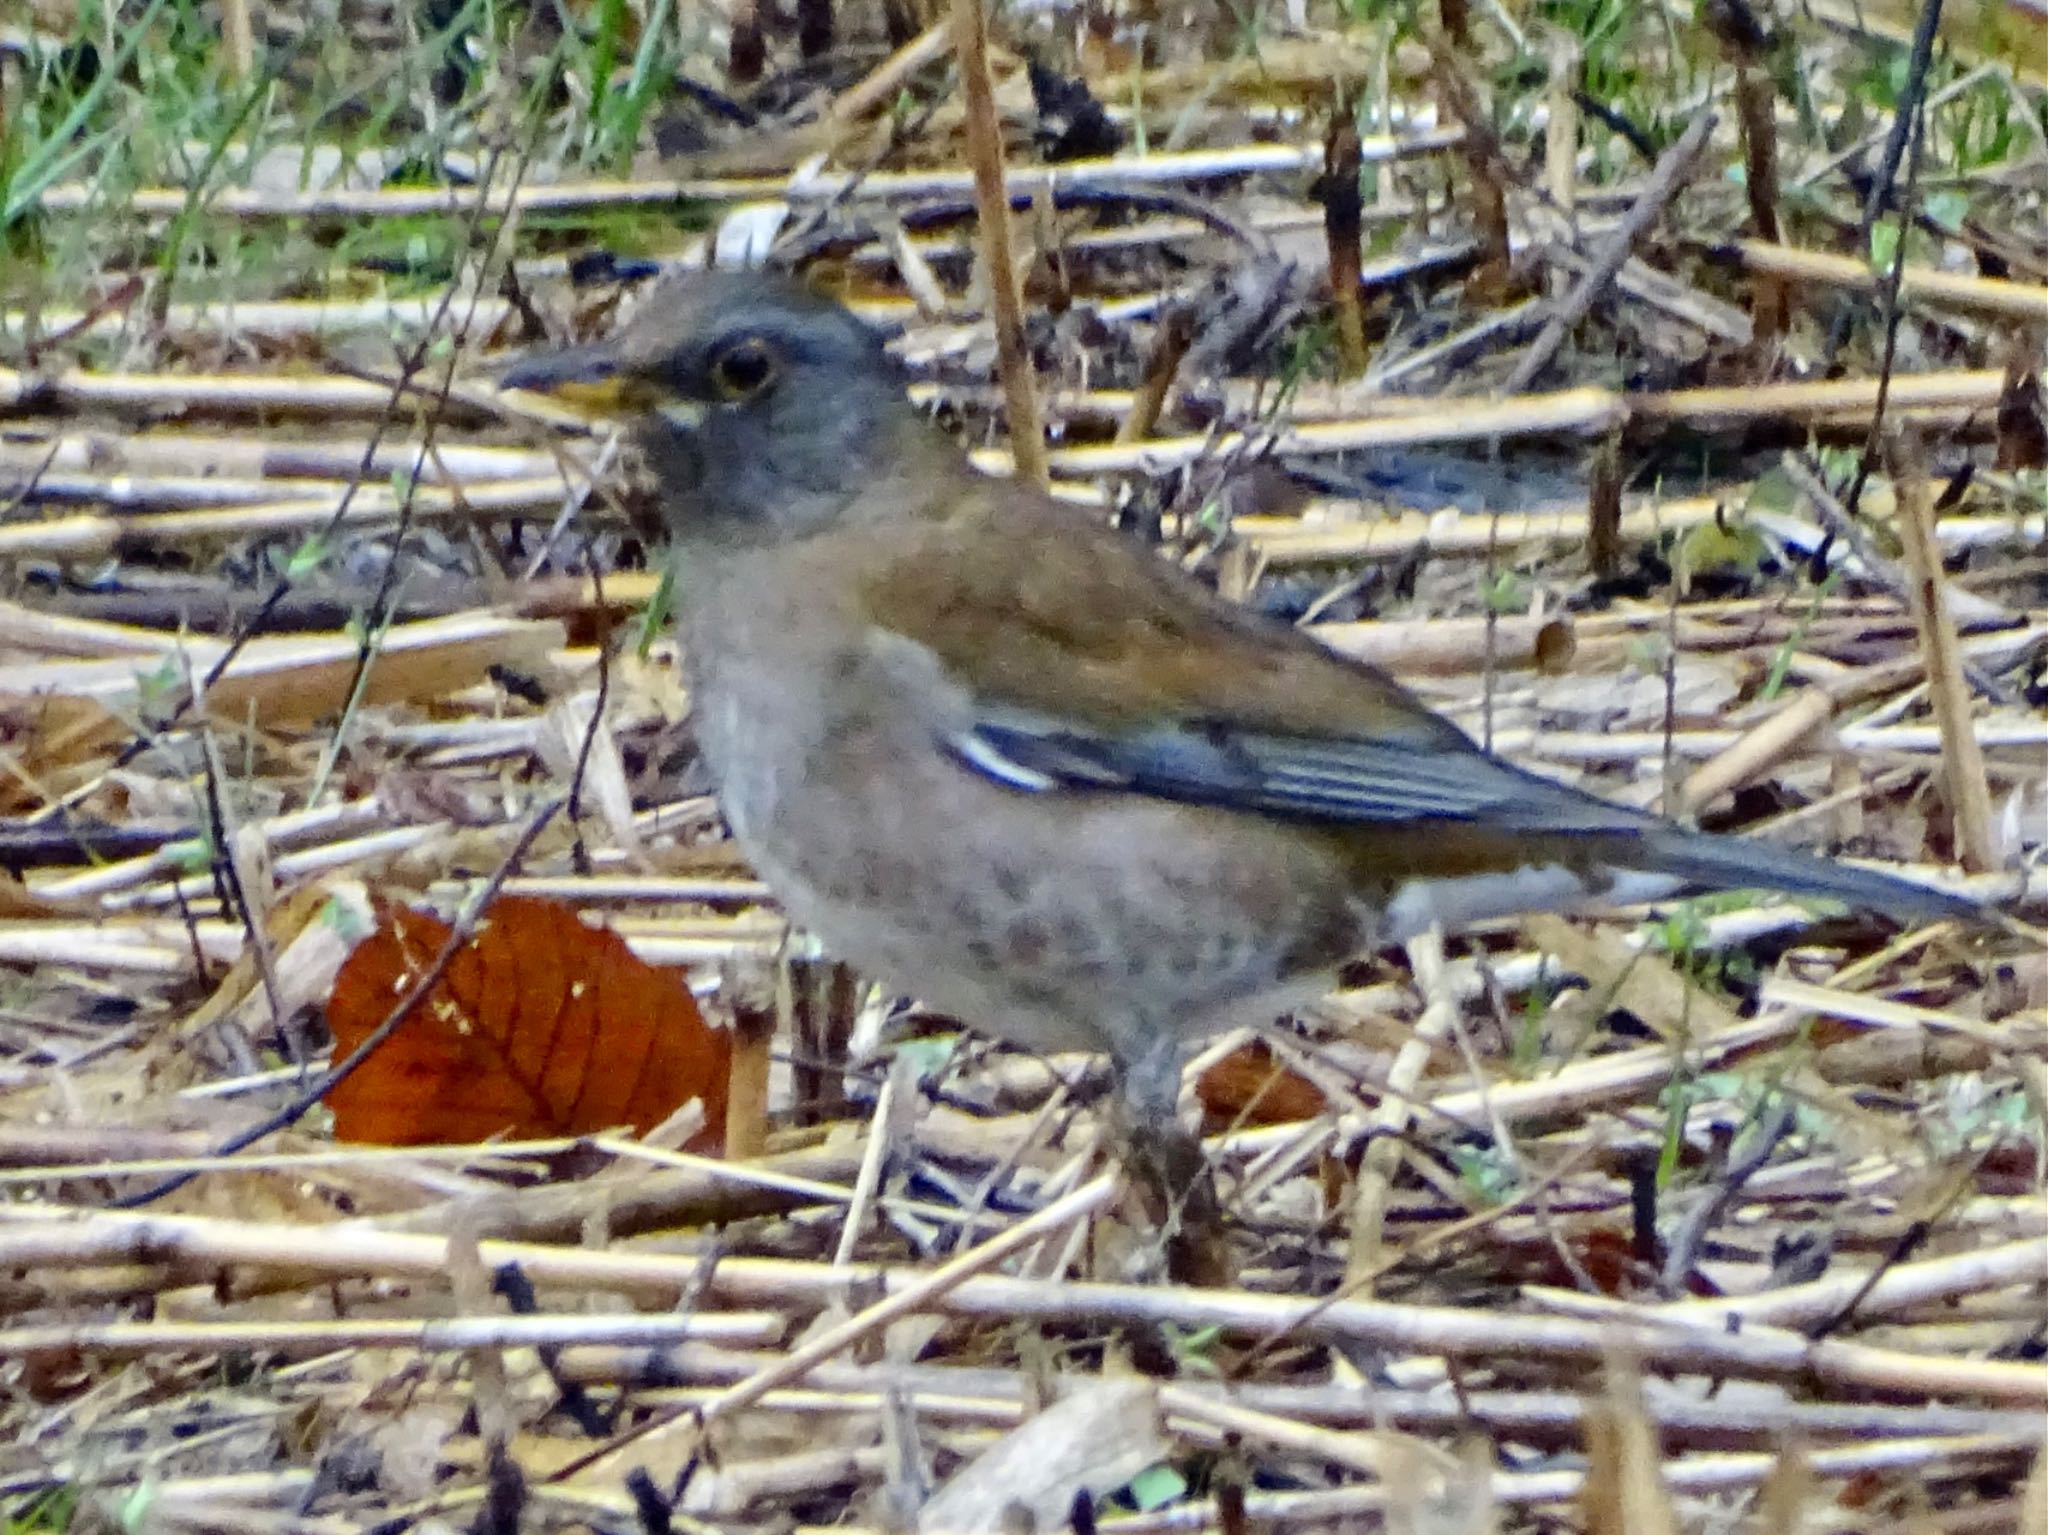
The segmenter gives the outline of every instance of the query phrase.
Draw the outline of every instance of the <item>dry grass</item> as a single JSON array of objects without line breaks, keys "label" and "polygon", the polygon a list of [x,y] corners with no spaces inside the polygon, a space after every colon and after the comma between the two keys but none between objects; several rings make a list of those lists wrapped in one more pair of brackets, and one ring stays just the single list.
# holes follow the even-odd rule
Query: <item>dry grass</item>
[{"label": "dry grass", "polygon": [[[1361,955],[1340,992],[1269,1037],[1324,1107],[1307,1119],[1214,1126],[1237,1288],[1161,1286],[1073,1063],[927,1045],[785,926],[725,842],[693,757],[641,519],[608,437],[496,395],[492,354],[605,326],[628,289],[567,274],[592,248],[679,264],[774,243],[893,331],[926,400],[1003,470],[1003,400],[943,7],[893,50],[857,7],[807,72],[771,23],[764,86],[729,79],[722,12],[595,5],[570,35],[509,16],[475,33],[458,96],[440,102],[419,17],[360,5],[330,26],[230,6],[232,47],[187,69],[171,44],[211,14],[161,0],[114,25],[52,4],[8,44],[0,96],[25,125],[4,151],[0,652],[0,1316],[0,1504],[11,1531],[892,1528],[1357,1529],[1411,1534],[2048,1530],[2048,956],[2029,931],[1914,930],[1739,898],[1453,935],[1447,953]],[[2023,42],[1953,32],[1916,89],[1904,22],[1804,12],[1742,70],[1777,87],[1776,243],[1751,237],[1726,15],[1710,40],[1685,7],[1476,9],[1466,44],[1397,9],[1129,3],[994,22],[995,105],[1008,127],[1013,249],[1054,480],[1219,582],[1391,667],[1498,750],[1631,801],[1902,865],[2038,920],[2048,777],[2039,327],[2048,323],[2048,120]],[[335,1146],[315,1116],[229,1158],[215,1150],[286,1101],[324,1057],[318,1007],[374,890],[454,907],[492,877],[598,914],[775,1049],[763,1155],[715,1164],[625,1138],[400,1152]],[[1335,99],[1358,108],[1360,272],[1364,298],[1338,353],[1317,174]],[[1049,166],[1017,56],[1026,45],[1091,85],[1125,140],[1111,155]],[[338,170],[369,152],[467,173],[453,189]],[[1591,574],[1588,476],[1603,462],[1624,478]],[[1918,93],[1929,132],[1884,169],[1893,102]],[[651,89],[677,64],[756,120]],[[60,52],[95,37],[104,86]],[[1901,239],[1881,186],[1922,214]]]}]

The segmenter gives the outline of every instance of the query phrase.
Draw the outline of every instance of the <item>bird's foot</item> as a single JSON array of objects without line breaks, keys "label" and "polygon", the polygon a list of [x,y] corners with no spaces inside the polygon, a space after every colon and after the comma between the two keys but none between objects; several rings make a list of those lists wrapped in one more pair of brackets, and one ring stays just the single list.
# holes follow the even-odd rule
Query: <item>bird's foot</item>
[{"label": "bird's foot", "polygon": [[1128,1123],[1120,1136],[1135,1195],[1160,1234],[1166,1276],[1173,1283],[1213,1287],[1227,1286],[1231,1281],[1231,1268],[1215,1178],[1198,1137],[1174,1124]]}]

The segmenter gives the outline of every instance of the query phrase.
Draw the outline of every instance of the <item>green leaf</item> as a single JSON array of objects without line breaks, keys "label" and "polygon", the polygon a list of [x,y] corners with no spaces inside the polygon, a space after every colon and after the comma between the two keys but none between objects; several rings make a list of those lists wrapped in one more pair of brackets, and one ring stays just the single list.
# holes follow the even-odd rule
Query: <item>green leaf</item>
[{"label": "green leaf", "polygon": [[1959,231],[1969,211],[1969,198],[1961,189],[1944,189],[1929,194],[1923,201],[1922,208],[1927,217],[1951,233]]},{"label": "green leaf", "polygon": [[366,923],[363,912],[356,906],[331,897],[321,908],[316,919],[322,925],[333,930],[351,941],[359,941],[369,936],[374,929],[374,923]]},{"label": "green leaf", "polygon": [[166,655],[152,671],[137,673],[138,699],[147,706],[161,702],[171,696],[181,683],[181,670],[176,656]]},{"label": "green leaf", "polygon": [[215,848],[211,837],[204,836],[180,840],[169,844],[164,849],[165,855],[182,874],[195,874],[207,870],[213,863]]},{"label": "green leaf", "polygon": [[1459,1145],[1452,1148],[1451,1157],[1463,1183],[1489,1206],[1498,1207],[1507,1203],[1519,1189],[1522,1181],[1517,1170],[1494,1145],[1482,1146]]},{"label": "green leaf", "polygon": [[1744,522],[1730,518],[1717,518],[1694,526],[1685,532],[1678,544],[1674,563],[1685,581],[1706,572],[1730,571],[1754,576],[1768,553],[1768,545],[1759,531]]},{"label": "green leaf", "polygon": [[656,588],[642,613],[640,633],[636,647],[638,658],[644,662],[648,657],[654,641],[665,624],[672,608],[675,572],[672,566],[663,566]]},{"label": "green leaf", "polygon": [[1487,606],[1498,615],[1510,615],[1523,612],[1529,604],[1529,594],[1520,577],[1512,570],[1503,569],[1494,573],[1483,594]]},{"label": "green leaf", "polygon": [[911,1062],[920,1078],[935,1076],[944,1068],[954,1053],[957,1045],[957,1036],[948,1034],[907,1040],[897,1043],[892,1053]]},{"label": "green leaf", "polygon": [[1142,1512],[1151,1512],[1184,1496],[1189,1488],[1186,1481],[1171,1465],[1160,1463],[1140,1473],[1129,1482],[1127,1490],[1137,1508]]},{"label": "green leaf", "polygon": [[1851,447],[1820,445],[1814,449],[1814,455],[1820,466],[1823,479],[1832,485],[1839,486],[1847,484],[1853,479],[1861,459],[1860,450]]},{"label": "green leaf", "polygon": [[24,1504],[17,1504],[5,1527],[9,1535],[61,1535],[71,1527],[77,1510],[78,1492],[73,1486],[54,1488],[32,1497]]},{"label": "green leaf", "polygon": [[[126,77],[129,65],[148,38],[165,0],[153,0],[139,16],[123,19],[121,42],[111,58],[102,65],[92,82],[73,102],[65,118],[50,131],[0,185],[0,231],[4,231],[34,207],[43,190],[55,181],[77,157],[68,152],[114,83]],[[104,132],[96,136],[96,142],[108,136]]]},{"label": "green leaf", "polygon": [[1788,514],[1798,511],[1805,496],[1781,467],[1772,467],[1764,472],[1754,483],[1745,502],[1745,510],[1784,513]]},{"label": "green leaf", "polygon": [[328,542],[318,534],[308,536],[288,557],[285,572],[286,577],[295,582],[301,581],[315,573],[328,557],[330,550]]},{"label": "green leaf", "polygon": [[144,1476],[119,1503],[115,1511],[116,1521],[128,1535],[133,1535],[149,1525],[158,1490],[153,1476]]},{"label": "green leaf", "polygon": [[1896,220],[1886,219],[1873,225],[1870,238],[1870,263],[1874,270],[1881,272],[1889,271],[1898,257],[1902,230]]}]

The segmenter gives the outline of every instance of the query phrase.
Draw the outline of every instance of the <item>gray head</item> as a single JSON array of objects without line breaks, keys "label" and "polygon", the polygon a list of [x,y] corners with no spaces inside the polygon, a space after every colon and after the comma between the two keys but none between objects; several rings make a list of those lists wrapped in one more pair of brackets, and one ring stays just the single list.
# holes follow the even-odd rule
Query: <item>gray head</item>
[{"label": "gray head", "polygon": [[904,398],[902,374],[876,334],[843,307],[778,274],[748,271],[683,273],[655,285],[609,341],[524,360],[501,377],[505,386],[549,392],[633,415],[639,442],[662,486],[665,513],[678,540],[748,545],[805,536],[830,524],[881,471],[904,432],[924,427]]}]

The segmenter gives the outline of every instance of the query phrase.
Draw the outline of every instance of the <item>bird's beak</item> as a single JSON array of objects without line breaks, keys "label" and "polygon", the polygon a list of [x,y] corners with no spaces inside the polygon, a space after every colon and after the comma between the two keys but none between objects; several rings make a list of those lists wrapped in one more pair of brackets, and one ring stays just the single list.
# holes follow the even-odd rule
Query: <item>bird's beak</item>
[{"label": "bird's beak", "polygon": [[644,390],[621,367],[616,353],[606,344],[595,344],[536,353],[517,361],[500,373],[498,382],[502,388],[546,394],[599,414],[622,414],[645,406]]},{"label": "bird's beak", "polygon": [[657,414],[679,430],[693,430],[702,423],[706,407],[699,402],[688,400],[648,378],[623,366],[612,348],[601,343],[534,354],[511,365],[499,375],[499,387],[546,394],[593,413],[612,416]]}]

